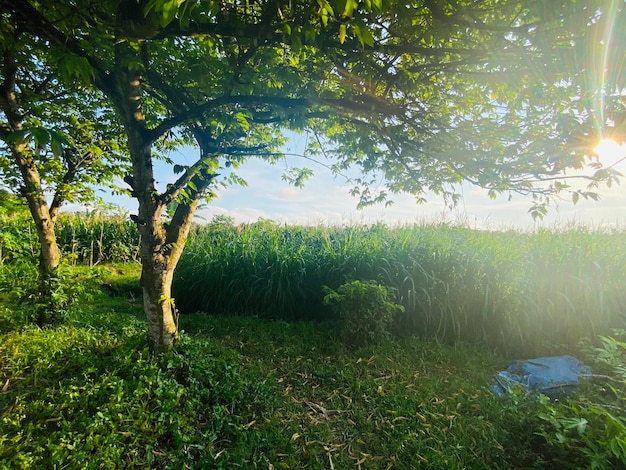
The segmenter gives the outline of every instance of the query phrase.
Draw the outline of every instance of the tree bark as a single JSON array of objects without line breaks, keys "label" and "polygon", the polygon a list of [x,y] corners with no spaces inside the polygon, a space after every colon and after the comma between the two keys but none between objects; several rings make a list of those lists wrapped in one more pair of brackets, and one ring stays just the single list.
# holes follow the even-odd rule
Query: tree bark
[{"label": "tree bark", "polygon": [[[173,300],[171,296],[171,288],[174,271],[176,264],[161,251],[150,255],[142,254],[142,275],[141,279],[143,294],[143,303],[148,325],[148,336],[151,349],[155,351],[166,350],[174,346],[178,336],[178,328]],[[149,240],[143,245],[154,245]]]},{"label": "tree bark", "polygon": [[146,142],[142,119],[125,122],[129,142],[129,146],[133,167],[133,176],[127,179],[131,184],[133,193],[138,201],[138,214],[133,218],[137,225],[141,237],[140,254],[142,269],[141,282],[142,286],[144,311],[148,325],[148,337],[151,349],[158,351],[171,348],[175,343],[178,336],[178,330],[175,318],[175,310],[171,296],[171,287],[175,266],[181,254],[173,248],[179,243],[184,244],[184,238],[168,242],[165,228],[161,219],[165,207],[159,199],[154,183],[151,150],[151,143]]},{"label": "tree bark", "polygon": [[[148,336],[151,348],[156,351],[166,350],[174,346],[178,337],[178,325],[174,300],[171,295],[171,290],[174,271],[182,254],[199,198],[187,204],[180,204],[166,230],[159,216],[164,208],[159,208],[153,216],[151,224],[147,224],[139,228],[142,235],[142,244],[141,248],[143,303],[148,325]],[[138,224],[142,223],[138,216]]]},{"label": "tree bark", "polygon": [[195,208],[198,201],[193,199],[190,204],[180,205],[169,225],[165,226],[162,217],[168,202],[156,191],[152,160],[152,137],[146,126],[141,103],[142,81],[139,71],[132,69],[131,64],[136,63],[136,50],[120,43],[116,48],[115,87],[109,90],[104,90],[112,100],[120,116],[128,138],[128,147],[132,162],[133,173],[124,179],[131,187],[132,195],[138,200],[138,214],[132,218],[137,225],[141,237],[140,254],[142,269],[141,281],[143,294],[143,304],[148,326],[148,337],[151,350],[162,351],[173,347],[178,337],[178,330],[175,307],[171,294],[171,289],[174,271],[183,250]]}]

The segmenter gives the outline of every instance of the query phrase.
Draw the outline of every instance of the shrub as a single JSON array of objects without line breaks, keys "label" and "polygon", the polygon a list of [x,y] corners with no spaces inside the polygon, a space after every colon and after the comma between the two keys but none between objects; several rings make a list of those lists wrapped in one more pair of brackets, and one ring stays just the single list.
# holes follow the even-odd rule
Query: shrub
[{"label": "shrub", "polygon": [[64,322],[72,305],[77,301],[80,296],[88,292],[88,281],[97,277],[98,273],[92,273],[86,276],[82,275],[79,282],[77,282],[77,273],[64,264],[59,265],[47,279],[43,279],[36,265],[25,260],[0,267],[0,292],[4,292],[6,298],[17,313],[14,319],[20,324],[25,324],[33,322],[41,326],[60,323]]},{"label": "shrub", "polygon": [[335,291],[326,286],[325,291],[324,304],[330,307],[339,317],[341,321],[340,335],[343,341],[347,344],[359,346],[380,342],[390,337],[390,326],[396,312],[403,311],[403,307],[393,302],[392,290],[373,281],[360,281],[356,280],[342,285]]}]

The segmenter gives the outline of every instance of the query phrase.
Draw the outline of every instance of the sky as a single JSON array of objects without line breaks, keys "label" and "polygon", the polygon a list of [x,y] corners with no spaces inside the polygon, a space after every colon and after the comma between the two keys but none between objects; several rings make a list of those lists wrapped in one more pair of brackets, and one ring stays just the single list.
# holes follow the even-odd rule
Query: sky
[{"label": "sky", "polygon": [[[335,176],[325,167],[311,167],[316,174],[306,182],[303,189],[296,188],[281,179],[286,164],[273,165],[256,159],[249,159],[236,173],[248,182],[248,187],[234,186],[215,190],[217,197],[198,210],[196,222],[208,222],[216,215],[233,217],[236,223],[251,223],[263,218],[291,225],[328,225],[385,223],[391,226],[399,225],[448,222],[485,230],[530,230],[540,228],[558,229],[579,225],[595,228],[610,226],[626,226],[626,181],[610,189],[600,188],[600,201],[582,200],[575,205],[569,200],[559,201],[551,206],[547,217],[540,221],[534,221],[528,211],[531,206],[530,198],[514,194],[511,201],[505,193],[492,201],[484,190],[465,183],[462,188],[463,198],[456,208],[448,209],[441,198],[430,193],[425,204],[417,204],[411,195],[392,195],[393,206],[381,204],[361,210],[356,209],[358,200],[349,194],[352,185],[343,178]],[[157,163],[154,173],[160,190],[177,178],[168,165]],[[136,210],[136,202],[129,198],[107,196],[105,199],[132,212]],[[177,161],[190,165],[195,160],[196,150],[186,149],[170,156]],[[626,143],[619,150],[620,155],[603,156],[604,165],[609,165],[626,156]],[[299,136],[294,136],[288,150],[300,147]],[[626,175],[626,162],[622,161],[616,168]],[[302,162],[292,159],[286,163],[293,166],[302,166]]]}]

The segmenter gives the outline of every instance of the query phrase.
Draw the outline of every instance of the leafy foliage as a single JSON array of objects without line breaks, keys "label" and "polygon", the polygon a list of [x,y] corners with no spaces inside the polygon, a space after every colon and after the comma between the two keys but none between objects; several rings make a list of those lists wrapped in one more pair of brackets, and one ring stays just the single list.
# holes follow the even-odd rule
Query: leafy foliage
[{"label": "leafy foliage", "polygon": [[28,259],[32,262],[34,262],[37,249],[37,238],[34,228],[30,222],[32,220],[27,208],[22,200],[8,192],[0,189],[0,266],[6,263],[10,263],[14,261]]},{"label": "leafy foliage", "polygon": [[393,302],[393,293],[388,287],[382,286],[373,281],[364,282],[356,280],[342,285],[335,291],[329,288],[324,289],[326,294],[323,300],[324,304],[330,307],[340,318],[340,336],[345,343],[351,345],[362,346],[373,343],[377,343],[390,338],[390,327],[396,312],[404,310],[403,307]]},{"label": "leafy foliage", "polygon": [[42,281],[40,272],[32,262],[23,259],[18,262],[0,267],[0,289],[11,304],[11,308],[18,312],[20,317],[17,323],[22,324],[35,323],[40,326],[63,323],[68,317],[70,308],[86,290],[85,284],[76,282],[76,278],[66,265],[60,265]]},{"label": "leafy foliage", "polygon": [[[239,395],[237,385],[239,379],[235,355],[198,341],[184,342],[177,353],[160,362],[152,360],[145,344],[144,324],[114,315],[108,315],[111,322],[123,320],[123,332],[113,335],[111,331],[80,327],[66,327],[56,330],[31,331],[5,336],[2,347],[2,377],[8,388],[0,397],[0,405],[5,412],[0,423],[0,463],[11,468],[29,468],[50,465],[83,466],[90,462],[110,467],[143,467],[162,468],[173,465],[191,465],[201,455],[210,453],[222,431],[222,419],[228,415],[231,404]],[[20,376],[22,371],[28,371],[26,376]]]},{"label": "leafy foliage", "polygon": [[183,327],[195,336],[182,336],[180,348],[157,359],[151,357],[145,340],[145,324],[129,312],[123,301],[113,305],[103,296],[75,311],[71,320],[63,327],[41,330],[33,328],[3,334],[0,343],[0,410],[0,466],[11,468],[29,468],[52,464],[76,467],[91,465],[131,468],[155,468],[190,467],[231,468],[263,465],[288,468],[323,467],[331,460],[337,469],[359,463],[366,470],[388,465],[410,469],[418,459],[436,466],[479,466],[494,462],[495,468],[506,468],[518,461],[519,442],[510,439],[493,406],[495,398],[484,388],[471,392],[473,382],[482,383],[500,360],[481,351],[460,347],[455,351],[434,343],[412,342],[351,350],[332,339],[324,327],[301,323],[266,322],[251,318],[229,319],[196,315],[185,320]]},{"label": "leafy foliage", "polygon": [[62,204],[69,202],[92,202],[95,197],[94,185],[111,182],[114,175],[120,175],[126,168],[122,157],[125,149],[124,143],[119,141],[120,128],[113,114],[101,95],[85,89],[71,80],[65,82],[53,55],[45,53],[35,39],[13,24],[1,31],[3,58],[0,70],[0,78],[3,84],[3,92],[0,98],[0,176],[6,186],[26,198],[31,197],[24,189],[31,183],[25,180],[28,169],[37,172],[40,188],[31,188],[38,191],[43,189],[52,196],[50,207],[54,214]]},{"label": "leafy foliage", "polygon": [[[53,464],[72,467],[99,466],[133,468],[231,468],[261,466],[285,468],[349,468],[356,465],[364,469],[395,468],[541,468],[552,467],[616,468],[624,464],[622,451],[624,416],[624,347],[622,332],[604,338],[602,347],[589,347],[596,377],[575,396],[559,402],[539,401],[515,394],[504,400],[491,393],[486,385],[506,360],[476,347],[457,343],[453,349],[436,342],[413,338],[354,348],[337,341],[334,324],[261,320],[257,318],[202,315],[183,315],[180,347],[156,359],[148,352],[140,306],[132,304],[128,292],[99,292],[94,279],[83,280],[95,297],[71,310],[66,324],[56,328],[22,328],[0,334],[0,467],[31,468]],[[117,287],[138,281],[139,270],[123,273],[112,265],[95,269]],[[19,311],[6,309],[6,315],[19,315]],[[90,274],[82,267],[75,274]]]}]

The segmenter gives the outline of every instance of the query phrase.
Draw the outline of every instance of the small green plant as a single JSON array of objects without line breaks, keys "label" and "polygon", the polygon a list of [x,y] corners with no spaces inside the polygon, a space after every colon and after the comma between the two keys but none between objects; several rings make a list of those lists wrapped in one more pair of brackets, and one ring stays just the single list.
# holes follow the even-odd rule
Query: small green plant
[{"label": "small green plant", "polygon": [[590,382],[582,385],[580,394],[562,402],[553,402],[543,396],[539,398],[539,410],[537,415],[540,420],[538,433],[544,440],[542,453],[560,466],[568,468],[584,468],[599,469],[620,468],[626,466],[626,370],[623,365],[626,361],[626,342],[612,337],[601,337],[602,347],[592,349],[589,361],[594,364],[594,370],[602,373],[590,377]]},{"label": "small green plant", "polygon": [[42,279],[41,274],[33,263],[22,261],[3,267],[0,271],[0,291],[5,292],[8,299],[18,312],[21,319],[19,323],[35,323],[41,326],[62,323],[67,317],[71,305],[82,295],[86,293],[86,282],[90,281],[93,277],[97,277],[97,272],[81,277],[81,282],[77,282],[76,274],[64,265],[60,265],[47,279]]},{"label": "small green plant", "polygon": [[356,280],[342,285],[335,291],[327,287],[323,290],[326,294],[324,298],[324,304],[332,309],[339,317],[341,321],[341,337],[344,342],[351,345],[361,346],[373,343],[378,343],[390,337],[390,327],[395,313],[405,309],[393,301],[393,293],[390,288],[380,285],[373,281],[360,281]]}]

